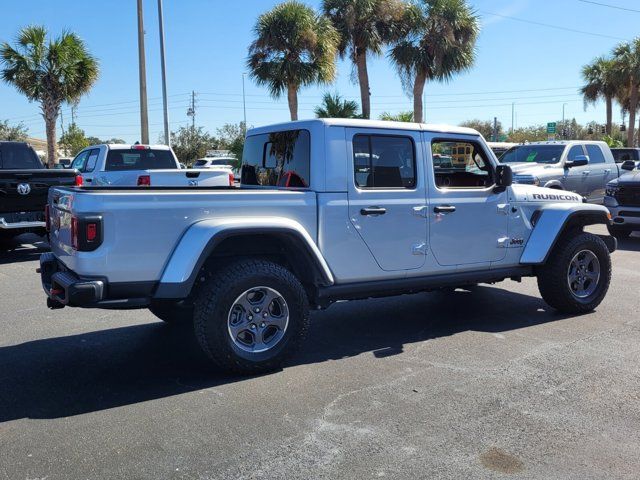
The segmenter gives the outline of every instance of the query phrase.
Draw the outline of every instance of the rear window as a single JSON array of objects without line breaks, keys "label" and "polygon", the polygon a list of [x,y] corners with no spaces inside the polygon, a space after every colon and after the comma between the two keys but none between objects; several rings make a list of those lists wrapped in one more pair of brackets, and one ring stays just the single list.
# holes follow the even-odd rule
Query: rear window
[{"label": "rear window", "polygon": [[231,165],[233,162],[233,160],[229,159],[217,159],[215,160],[211,160],[211,165],[221,166],[222,165]]},{"label": "rear window", "polygon": [[194,162],[194,167],[201,167],[206,165],[207,164],[207,160],[196,160],[198,161]]},{"label": "rear window", "polygon": [[310,186],[310,133],[306,130],[291,130],[251,136],[246,139],[243,155],[241,181],[242,185],[277,186],[291,188],[305,188]]},{"label": "rear window", "polygon": [[114,149],[109,151],[107,157],[105,171],[112,171],[141,170],[158,169],[177,169],[177,164],[172,154],[169,150],[137,149]]},{"label": "rear window", "polygon": [[621,163],[625,161],[632,160],[640,160],[640,151],[633,149],[611,149],[614,159],[617,163]]},{"label": "rear window", "polygon": [[40,169],[44,168],[41,162],[33,149],[24,144],[17,144],[5,143],[0,145],[0,169],[6,169],[4,170],[14,169],[19,170]]}]

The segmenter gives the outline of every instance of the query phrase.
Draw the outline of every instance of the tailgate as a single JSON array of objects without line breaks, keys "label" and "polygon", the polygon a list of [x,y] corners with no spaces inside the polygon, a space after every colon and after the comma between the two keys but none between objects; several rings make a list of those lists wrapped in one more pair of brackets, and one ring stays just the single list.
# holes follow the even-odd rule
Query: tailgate
[{"label": "tailgate", "polygon": [[65,171],[61,170],[44,170],[0,170],[0,213],[31,212],[43,212],[47,199],[48,190],[52,186],[69,186],[74,185],[76,173],[74,170]]},{"label": "tailgate", "polygon": [[181,170],[148,170],[147,172],[151,179],[151,186],[159,186],[194,187],[233,186],[233,181],[232,172],[228,169],[183,169]]}]

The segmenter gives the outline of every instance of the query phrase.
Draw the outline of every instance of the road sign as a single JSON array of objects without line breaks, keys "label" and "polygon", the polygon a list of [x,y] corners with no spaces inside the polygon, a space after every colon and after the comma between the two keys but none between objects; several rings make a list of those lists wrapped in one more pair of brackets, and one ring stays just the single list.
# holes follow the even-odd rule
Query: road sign
[{"label": "road sign", "polygon": [[547,133],[550,134],[556,134],[557,126],[556,122],[549,122],[547,125]]}]

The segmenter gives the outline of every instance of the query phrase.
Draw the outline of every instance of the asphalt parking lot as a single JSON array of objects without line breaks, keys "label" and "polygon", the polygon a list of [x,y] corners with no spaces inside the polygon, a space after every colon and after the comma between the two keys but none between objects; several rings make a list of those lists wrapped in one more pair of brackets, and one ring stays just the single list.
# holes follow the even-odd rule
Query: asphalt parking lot
[{"label": "asphalt parking lot", "polygon": [[614,257],[613,283],[607,298],[594,314],[567,318],[550,311],[538,296],[535,280],[529,279],[451,293],[433,293],[339,304],[313,315],[313,325],[305,349],[284,371],[255,378],[230,377],[210,369],[197,350],[189,331],[166,327],[145,310],[124,312],[70,309],[47,311],[35,269],[39,251],[45,247],[30,236],[23,241],[32,242],[0,255],[0,479],[82,479],[345,478],[580,478],[638,478],[640,467],[640,314],[638,291],[640,283],[640,236],[622,242]]}]

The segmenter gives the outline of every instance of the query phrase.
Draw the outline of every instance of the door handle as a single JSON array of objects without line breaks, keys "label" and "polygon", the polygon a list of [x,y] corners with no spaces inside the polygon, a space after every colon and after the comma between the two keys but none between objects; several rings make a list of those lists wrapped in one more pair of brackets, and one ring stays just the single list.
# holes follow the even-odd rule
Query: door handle
[{"label": "door handle", "polygon": [[84,178],[83,180],[86,182],[90,183],[92,182],[92,178]]},{"label": "door handle", "polygon": [[360,211],[361,215],[365,216],[378,215],[382,215],[386,214],[386,209],[381,207],[373,206],[372,207],[362,208]]},{"label": "door handle", "polygon": [[456,207],[455,206],[445,205],[440,205],[442,206],[438,206],[434,207],[434,213],[441,214],[439,213],[449,214],[447,213],[452,213],[456,211]]},{"label": "door handle", "polygon": [[583,170],[582,175],[586,175],[585,176],[590,174],[590,171],[584,171]]},{"label": "door handle", "polygon": [[611,173],[611,169],[606,169],[605,168],[604,173],[607,174]]}]

